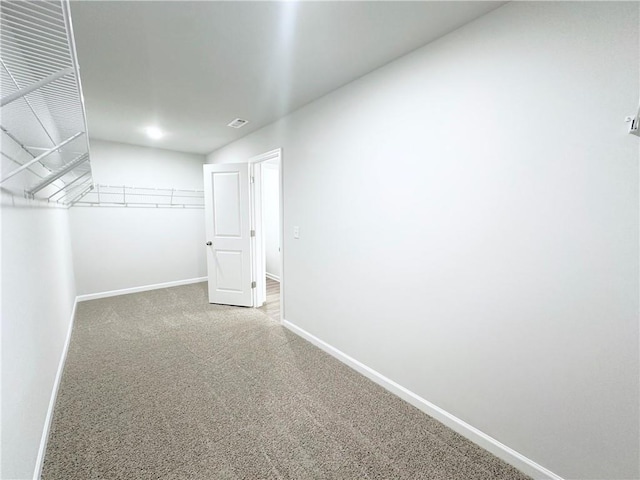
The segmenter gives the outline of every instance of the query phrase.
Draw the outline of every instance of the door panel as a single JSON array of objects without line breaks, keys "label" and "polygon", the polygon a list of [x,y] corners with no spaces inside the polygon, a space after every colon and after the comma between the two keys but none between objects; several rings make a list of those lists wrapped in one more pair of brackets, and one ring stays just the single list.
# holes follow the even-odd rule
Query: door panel
[{"label": "door panel", "polygon": [[204,165],[205,208],[207,243],[207,259],[209,286],[209,302],[240,306],[252,306],[252,298],[250,216],[250,203],[249,164],[225,164],[223,165]]},{"label": "door panel", "polygon": [[243,281],[242,274],[243,270],[242,265],[242,251],[228,251],[216,250],[216,258],[217,262],[216,269],[216,284],[218,291],[235,292],[242,292],[242,285]]},{"label": "door panel", "polygon": [[214,225],[215,235],[219,237],[240,237],[241,233],[240,191],[240,172],[221,172],[212,174],[213,188],[213,205]]}]

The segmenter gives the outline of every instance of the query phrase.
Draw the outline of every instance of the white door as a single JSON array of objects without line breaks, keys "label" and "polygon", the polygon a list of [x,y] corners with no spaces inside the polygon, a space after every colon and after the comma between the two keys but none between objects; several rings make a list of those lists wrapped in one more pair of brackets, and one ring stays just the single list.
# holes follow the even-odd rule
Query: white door
[{"label": "white door", "polygon": [[253,306],[252,296],[251,231],[250,214],[251,210],[250,199],[250,180],[249,163],[204,165],[205,223],[207,239],[206,243],[207,253],[209,303],[242,306]]}]

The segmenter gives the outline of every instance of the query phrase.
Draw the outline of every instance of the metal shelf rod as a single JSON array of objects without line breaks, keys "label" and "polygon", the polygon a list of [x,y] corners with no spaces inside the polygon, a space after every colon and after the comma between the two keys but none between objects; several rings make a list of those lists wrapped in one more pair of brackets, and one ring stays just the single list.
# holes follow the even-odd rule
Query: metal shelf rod
[{"label": "metal shelf rod", "polygon": [[93,185],[89,185],[86,190],[85,190],[77,196],[72,199],[69,203],[70,207],[74,205],[78,202],[94,188]]},{"label": "metal shelf rod", "polygon": [[[62,62],[55,62],[51,61],[50,57],[33,53],[31,56],[36,59],[41,63],[37,66],[33,66],[34,69],[40,67],[48,67],[52,70],[57,70]],[[2,53],[3,57],[12,59],[13,60],[21,61],[23,59],[18,55],[17,55],[12,52],[5,49]],[[21,68],[20,66],[14,66],[14,70],[24,71],[30,73],[32,73],[30,69],[25,67]],[[66,61],[68,62],[64,62],[65,65],[70,65],[70,62]]]},{"label": "metal shelf rod", "polygon": [[[11,34],[14,38],[23,39],[32,42],[37,46],[41,46],[48,47],[49,45],[56,46],[64,48],[66,46],[65,42],[59,39],[49,38],[45,37],[43,31],[38,31],[37,30],[38,34],[32,36],[26,35],[20,32],[15,31]],[[27,27],[22,26],[20,30],[26,30]]]},{"label": "metal shelf rod", "polygon": [[[28,15],[32,12],[25,11],[19,3],[12,6],[15,9],[20,10],[27,13],[19,17],[12,12],[8,10],[2,13],[6,17],[4,18],[11,17],[21,22],[27,22],[39,28],[40,23],[31,22],[24,19],[27,18],[32,19],[35,17],[32,15]],[[41,15],[38,19],[39,22],[49,25],[56,28],[56,29],[60,29],[60,25],[54,22],[44,19]]]},{"label": "metal shelf rod", "polygon": [[[49,149],[50,148],[45,147],[27,146],[25,147],[31,150],[41,151],[45,151]],[[83,153],[84,152],[68,152],[71,154],[75,155],[79,155]]]},{"label": "metal shelf rod", "polygon": [[148,190],[159,191],[157,190],[165,191],[169,191],[173,190],[177,192],[181,192],[202,193],[203,195],[204,191],[203,190],[183,189],[162,188],[156,187],[138,187],[132,186],[112,185],[100,184],[99,186],[102,188],[114,188],[121,189],[123,188],[141,190]]},{"label": "metal shelf rod", "polygon": [[146,203],[148,204],[140,203],[132,203],[128,202],[126,203],[104,202],[87,202],[79,200],[73,202],[72,206],[77,207],[120,207],[143,208],[161,208],[184,209],[203,209],[205,205],[195,204],[176,204]]},{"label": "metal shelf rod", "polygon": [[77,157],[71,162],[66,165],[60,170],[55,172],[44,180],[44,181],[33,187],[29,190],[27,192],[28,195],[32,196],[36,193],[49,185],[58,179],[75,169],[79,165],[85,162],[89,159],[89,154],[85,153]]},{"label": "metal shelf rod", "polygon": [[78,191],[84,191],[83,188],[90,187],[89,190],[93,190],[93,186],[90,179],[87,181],[85,181],[78,185],[74,187],[68,191],[57,200],[55,201],[59,203],[65,203],[61,200],[68,196],[73,194],[76,195]]},{"label": "metal shelf rod", "polygon": [[37,157],[30,151],[28,149],[23,143],[12,134],[4,127],[0,125],[0,130],[3,132],[20,147],[24,151],[33,158]]},{"label": "metal shelf rod", "polygon": [[73,67],[68,67],[41,80],[19,90],[11,94],[7,95],[0,100],[0,107],[2,107],[46,85],[60,78],[73,73]]},{"label": "metal shelf rod", "polygon": [[58,10],[58,7],[46,2],[38,2],[36,5],[36,9],[38,9],[43,12],[47,12],[51,13],[56,14]]},{"label": "metal shelf rod", "polygon": [[83,132],[79,132],[64,141],[48,150],[32,160],[26,163],[21,167],[13,171],[0,181],[0,185],[6,181],[27,168],[33,164],[39,162],[47,156],[63,147],[65,145],[74,140],[85,133]]},{"label": "metal shelf rod", "polygon": [[62,2],[62,11],[68,42],[70,55],[75,74],[74,77],[81,107],[82,120],[84,128],[84,132],[87,132],[87,136],[85,140],[87,151],[89,151],[88,131],[85,103],[83,92],[81,79],[78,64],[77,51],[75,45],[73,29],[69,1],[67,0]]},{"label": "metal shelf rod", "polygon": [[5,39],[3,41],[3,49],[10,47],[16,48],[20,50],[23,50],[31,55],[33,53],[41,53],[44,51],[48,56],[61,62],[68,62],[68,60],[61,54],[55,50],[50,48],[37,48],[37,49],[30,45],[21,45],[14,41]]},{"label": "metal shelf rod", "polygon": [[[55,145],[55,141],[42,121],[40,117],[36,112],[29,100],[26,96],[24,99],[27,105],[31,111],[42,128],[46,135],[50,140],[53,146]],[[20,88],[15,78],[9,70],[4,62],[0,57],[0,62],[7,73],[16,87],[16,88]]]},{"label": "metal shelf rod", "polygon": [[41,35],[47,35],[56,36],[63,40],[64,43],[66,37],[63,28],[62,30],[58,24],[57,28],[51,23],[42,20],[40,24],[38,24],[26,18],[21,18],[10,11],[3,12],[4,17],[7,24],[17,27],[24,31],[28,30],[33,31]]},{"label": "metal shelf rod", "polygon": [[[47,31],[51,32],[51,34],[60,36],[61,38],[65,38],[64,31],[54,24],[53,23],[42,20],[40,25],[24,18],[20,18],[9,11],[3,12],[6,22],[17,27],[22,28],[33,30],[43,33]],[[47,26],[43,24],[51,25],[52,27]],[[51,28],[56,27],[58,28]]]},{"label": "metal shelf rod", "polygon": [[[3,172],[0,181],[0,190],[9,192],[15,199],[19,196],[68,206],[94,189],[91,173],[87,123],[70,12],[70,0],[20,1],[10,0],[3,3],[0,18],[0,41],[2,45],[0,57],[4,91],[0,94],[3,123],[2,129],[7,148],[2,150],[3,165],[16,170]],[[10,134],[17,131],[19,139]],[[76,140],[83,135],[83,140]]]},{"label": "metal shelf rod", "polygon": [[[56,195],[61,192],[61,191],[66,189],[82,178],[85,177],[91,173],[91,171],[87,171],[82,175],[76,178],[70,182],[64,185],[54,193],[48,197],[48,201],[49,200]],[[60,198],[64,198],[64,195],[63,197]]]},{"label": "metal shelf rod", "polygon": [[[101,189],[100,194],[104,196],[107,195],[122,195],[131,196],[156,197],[183,198],[200,199],[205,197],[203,196],[180,195],[176,194],[172,195],[159,194],[139,193],[135,193],[127,192],[126,194],[122,192],[106,192]],[[149,203],[155,203],[154,201]]]},{"label": "metal shelf rod", "polygon": [[38,9],[39,5],[35,2],[23,2],[29,6],[28,8],[24,8],[21,2],[16,2],[16,5],[12,5],[12,8],[16,8],[23,11],[24,15],[29,18],[41,19],[42,17],[52,19],[50,20],[57,21],[58,19],[52,11],[43,12],[42,9]]},{"label": "metal shelf rod", "polygon": [[[0,152],[0,154],[9,160],[21,166],[23,164],[9,155],[4,152]],[[41,179],[45,178],[44,177],[30,168],[28,168],[29,173],[30,172]]]}]

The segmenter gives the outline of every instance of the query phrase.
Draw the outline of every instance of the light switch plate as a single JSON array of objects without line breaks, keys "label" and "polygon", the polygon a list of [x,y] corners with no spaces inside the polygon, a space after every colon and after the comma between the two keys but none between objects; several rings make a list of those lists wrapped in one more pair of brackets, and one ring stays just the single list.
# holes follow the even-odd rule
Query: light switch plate
[{"label": "light switch plate", "polygon": [[295,239],[299,239],[299,226],[294,226],[293,229],[293,235]]}]

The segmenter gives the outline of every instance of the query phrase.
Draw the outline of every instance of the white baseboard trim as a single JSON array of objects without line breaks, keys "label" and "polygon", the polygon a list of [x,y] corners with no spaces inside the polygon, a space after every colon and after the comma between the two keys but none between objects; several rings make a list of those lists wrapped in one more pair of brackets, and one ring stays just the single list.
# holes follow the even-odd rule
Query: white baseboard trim
[{"label": "white baseboard trim", "polygon": [[44,426],[35,466],[33,480],[40,480],[42,472],[43,464],[54,411],[58,392],[66,360],[74,323],[76,308],[79,300],[77,296],[74,303],[68,328],[65,341],[61,355],[52,390],[49,404],[45,419]]},{"label": "white baseboard trim", "polygon": [[381,386],[447,426],[526,474],[536,479],[564,480],[561,477],[481,431],[388,378],[290,322],[283,319],[283,325],[294,333],[307,340],[360,373],[364,375]]},{"label": "white baseboard trim", "polygon": [[267,278],[271,279],[275,281],[280,282],[280,277],[266,272],[265,274]]},{"label": "white baseboard trim", "polygon": [[195,278],[161,283],[115,290],[81,295],[76,298],[78,302],[110,297],[159,289],[185,285],[196,283],[204,282],[208,280],[208,277],[199,277]]}]

